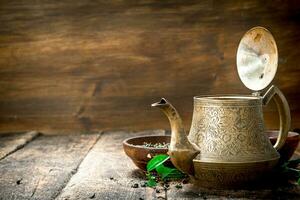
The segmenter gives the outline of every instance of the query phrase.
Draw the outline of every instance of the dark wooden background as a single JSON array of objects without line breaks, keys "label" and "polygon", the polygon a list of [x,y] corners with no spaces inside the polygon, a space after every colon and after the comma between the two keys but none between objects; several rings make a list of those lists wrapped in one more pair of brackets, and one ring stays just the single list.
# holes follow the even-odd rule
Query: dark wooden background
[{"label": "dark wooden background", "polygon": [[[188,130],[192,115],[192,97],[196,95],[210,94],[239,93],[247,94],[251,93],[239,80],[235,63],[236,48],[242,35],[250,28],[258,25],[267,27],[273,34],[277,42],[279,53],[279,67],[274,82],[285,94],[290,104],[292,115],[292,128],[300,127],[300,67],[300,1],[251,1],[247,0],[221,1],[186,1],[156,1],[152,0],[136,1],[126,1],[62,0],[58,1],[44,0],[28,0],[24,1],[0,0],[0,132],[26,130],[37,130],[49,133],[59,132],[64,133],[95,131],[101,129],[127,129],[131,130],[169,128],[168,120],[156,109],[151,109],[150,104],[162,97],[166,97],[177,107],[183,118]],[[278,119],[276,109],[271,105],[265,109],[267,128],[278,128]]]}]

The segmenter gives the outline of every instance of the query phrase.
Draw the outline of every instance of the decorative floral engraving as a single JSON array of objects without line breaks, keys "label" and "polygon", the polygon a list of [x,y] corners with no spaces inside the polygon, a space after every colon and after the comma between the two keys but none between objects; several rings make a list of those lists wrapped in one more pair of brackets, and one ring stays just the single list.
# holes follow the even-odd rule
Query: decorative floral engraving
[{"label": "decorative floral engraving", "polygon": [[273,159],[279,156],[272,146],[264,131],[262,108],[261,104],[254,103],[250,104],[244,104],[220,106],[196,103],[194,109],[193,120],[189,136],[190,141],[196,144],[200,149],[200,153],[196,159],[208,161],[240,162],[266,160]]}]

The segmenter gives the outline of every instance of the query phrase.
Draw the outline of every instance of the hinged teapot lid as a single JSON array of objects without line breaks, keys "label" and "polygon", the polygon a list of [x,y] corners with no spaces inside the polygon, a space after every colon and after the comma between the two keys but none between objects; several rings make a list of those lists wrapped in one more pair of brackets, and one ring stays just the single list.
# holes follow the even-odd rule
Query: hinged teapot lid
[{"label": "hinged teapot lid", "polygon": [[260,27],[254,27],[245,33],[240,42],[238,47],[236,60],[238,73],[241,80],[246,87],[252,90],[258,91],[263,89],[267,87],[271,82],[276,74],[278,62],[278,53],[276,43],[272,35],[266,28]]}]

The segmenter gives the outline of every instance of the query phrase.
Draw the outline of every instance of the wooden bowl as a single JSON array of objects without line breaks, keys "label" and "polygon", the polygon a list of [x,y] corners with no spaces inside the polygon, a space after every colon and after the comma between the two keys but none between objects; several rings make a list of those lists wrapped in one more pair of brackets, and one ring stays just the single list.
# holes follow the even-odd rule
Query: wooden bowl
[{"label": "wooden bowl", "polygon": [[[288,136],[284,145],[279,151],[280,155],[281,155],[281,159],[284,161],[288,161],[292,156],[298,145],[299,141],[300,138],[298,133],[294,132],[290,132],[289,131]],[[272,130],[274,131],[266,131],[266,133],[268,136],[270,140],[273,145],[276,143],[279,131]]]},{"label": "wooden bowl", "polygon": [[150,135],[148,136],[138,136],[130,138],[127,139],[123,141],[123,147],[125,152],[127,156],[129,156],[136,166],[141,169],[145,171],[146,171],[146,166],[149,160],[155,156],[155,155],[162,154],[167,154],[168,150],[167,148],[163,148],[145,147],[143,146],[144,142],[149,143],[155,144],[158,143],[170,143],[170,136],[158,136]]}]

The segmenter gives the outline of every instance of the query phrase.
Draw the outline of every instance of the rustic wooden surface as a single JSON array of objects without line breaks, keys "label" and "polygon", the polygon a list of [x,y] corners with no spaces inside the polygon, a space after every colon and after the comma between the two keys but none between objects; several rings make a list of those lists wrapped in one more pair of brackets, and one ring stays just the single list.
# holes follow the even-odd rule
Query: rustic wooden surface
[{"label": "rustic wooden surface", "polygon": [[[71,200],[82,199],[86,199],[93,197],[96,199],[137,199],[141,198],[145,199],[147,194],[146,190],[150,188],[141,187],[140,184],[145,182],[143,171],[137,170],[134,165],[126,156],[121,145],[123,140],[133,135],[130,133],[119,131],[121,132],[107,132],[102,135],[100,139],[81,164],[76,174],[72,178],[58,199],[62,200],[66,199]],[[135,183],[139,184],[139,188],[131,188]],[[164,134],[164,131],[158,131],[157,134]],[[150,133],[149,132],[145,132],[137,134],[141,135]]]},{"label": "rustic wooden surface", "polygon": [[42,136],[38,137],[23,148],[8,156],[0,161],[0,199],[4,200],[23,199],[37,199],[41,200],[54,199],[59,193],[76,171],[78,166],[89,150],[95,143],[100,135],[71,135],[69,136]]},{"label": "rustic wooden surface", "polygon": [[[292,128],[300,127],[300,83],[299,58],[300,34],[299,30],[300,16],[300,1],[245,0],[217,1],[212,0],[202,1],[191,0],[179,1],[166,0],[162,1],[150,0],[132,1],[102,0],[98,1],[88,0],[81,1],[67,0],[54,1],[44,0],[30,0],[22,1],[0,0],[0,132],[11,131],[35,130],[47,133],[93,131],[99,129],[140,129],[169,128],[168,122],[159,111],[151,109],[149,105],[161,97],[167,97],[179,110],[183,117],[185,125],[189,128],[192,115],[192,97],[196,95],[226,93],[251,93],[242,84],[238,77],[235,65],[235,54],[240,39],[247,29],[259,25],[269,28],[274,35],[279,48],[279,66],[274,83],[281,89],[289,101],[292,112]],[[266,111],[266,121],[269,128],[278,128],[275,106],[270,106]]]},{"label": "rustic wooden surface", "polygon": [[0,137],[0,160],[4,158],[10,154],[16,151],[21,148],[36,137],[37,137],[39,133],[35,131],[30,131],[32,132],[20,133],[13,133],[1,134]]},{"label": "rustic wooden surface", "polygon": [[[0,161],[0,199],[5,200],[16,199],[20,200],[27,199],[39,199],[48,200],[52,199],[61,200],[84,199],[128,199],[133,200],[150,199],[200,199],[300,199],[300,186],[295,186],[275,187],[267,189],[245,190],[209,190],[201,188],[196,188],[189,184],[183,184],[181,189],[176,188],[177,182],[170,183],[166,190],[160,185],[154,189],[147,187],[142,187],[146,180],[143,172],[135,167],[131,160],[127,157],[123,151],[121,142],[126,138],[138,135],[153,134],[166,134],[161,130],[132,133],[122,131],[116,132],[107,132],[92,135],[54,136],[47,136],[41,135],[35,138],[24,146],[1,160]],[[138,184],[138,188],[130,187],[135,184]]]}]

